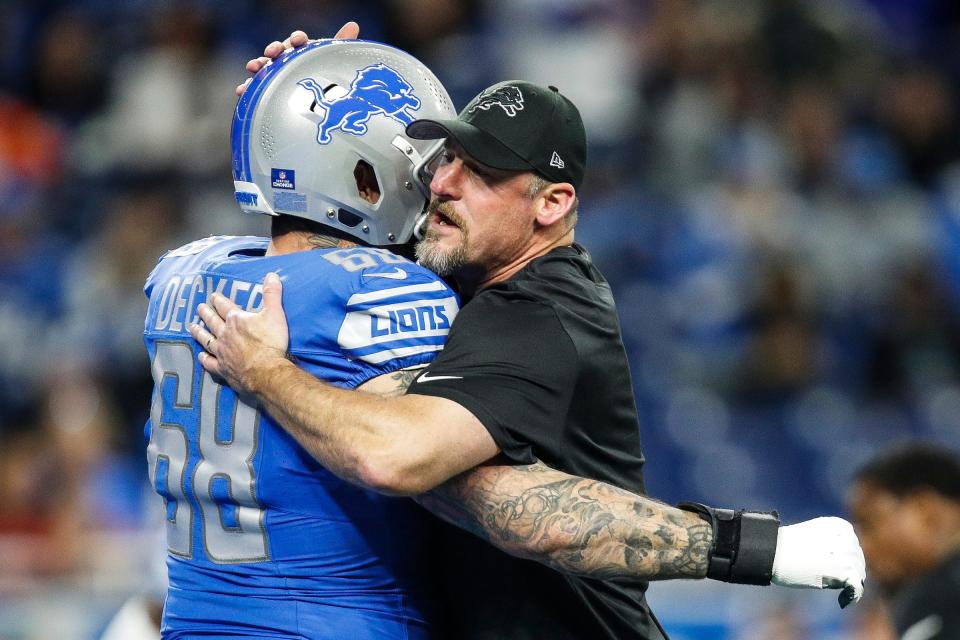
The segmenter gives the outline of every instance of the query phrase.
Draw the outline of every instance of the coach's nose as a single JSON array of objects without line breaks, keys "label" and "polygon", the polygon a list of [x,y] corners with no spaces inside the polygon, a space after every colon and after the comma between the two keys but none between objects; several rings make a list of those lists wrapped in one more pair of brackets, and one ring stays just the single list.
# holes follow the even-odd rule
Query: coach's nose
[{"label": "coach's nose", "polygon": [[441,162],[435,171],[430,183],[430,190],[435,196],[446,199],[458,199],[460,196],[462,177],[463,179],[464,164],[460,158],[453,158],[452,160]]}]

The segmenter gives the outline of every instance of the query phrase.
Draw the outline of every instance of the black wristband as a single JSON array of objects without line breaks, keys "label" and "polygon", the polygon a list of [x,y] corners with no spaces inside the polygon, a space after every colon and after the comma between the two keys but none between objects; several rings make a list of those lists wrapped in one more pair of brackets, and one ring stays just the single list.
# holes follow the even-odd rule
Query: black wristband
[{"label": "black wristband", "polygon": [[779,515],[775,512],[757,512],[714,508],[698,503],[681,503],[678,508],[696,513],[711,525],[713,532],[713,542],[709,556],[707,578],[739,584],[768,585],[771,581],[779,527]]}]

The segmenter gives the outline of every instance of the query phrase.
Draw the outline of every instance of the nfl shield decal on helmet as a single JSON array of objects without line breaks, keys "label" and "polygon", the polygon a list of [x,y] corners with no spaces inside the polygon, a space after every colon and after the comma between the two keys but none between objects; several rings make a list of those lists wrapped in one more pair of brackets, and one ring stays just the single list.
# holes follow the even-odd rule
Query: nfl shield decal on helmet
[{"label": "nfl shield decal on helmet", "polygon": [[271,186],[276,189],[295,189],[295,171],[291,169],[285,169],[271,168]]},{"label": "nfl shield decal on helmet", "polygon": [[296,83],[313,93],[316,103],[325,109],[325,113],[318,125],[317,143],[328,144],[332,141],[331,132],[338,130],[354,135],[361,136],[367,133],[367,121],[372,117],[380,115],[390,118],[405,126],[415,119],[408,111],[419,110],[421,102],[413,93],[413,88],[397,71],[383,64],[375,64],[359,70],[347,94],[329,101],[325,95],[325,89],[312,78],[305,78]]}]

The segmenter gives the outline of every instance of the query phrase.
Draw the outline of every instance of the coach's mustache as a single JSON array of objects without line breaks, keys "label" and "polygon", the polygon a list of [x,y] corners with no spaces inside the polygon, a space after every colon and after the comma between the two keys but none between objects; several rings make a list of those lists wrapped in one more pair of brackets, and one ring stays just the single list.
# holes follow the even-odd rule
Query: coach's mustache
[{"label": "coach's mustache", "polygon": [[434,199],[429,202],[427,210],[429,215],[427,219],[437,213],[444,218],[446,222],[464,230],[464,221],[453,209],[449,202]]}]

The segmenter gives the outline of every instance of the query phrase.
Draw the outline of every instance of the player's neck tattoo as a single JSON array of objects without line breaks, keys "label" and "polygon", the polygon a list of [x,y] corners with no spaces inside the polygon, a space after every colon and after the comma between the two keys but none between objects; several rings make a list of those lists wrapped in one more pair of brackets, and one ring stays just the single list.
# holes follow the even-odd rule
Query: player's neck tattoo
[{"label": "player's neck tattoo", "polygon": [[356,243],[347,240],[320,234],[310,234],[306,240],[309,245],[311,250],[315,249],[338,248],[346,248],[356,246]]}]

